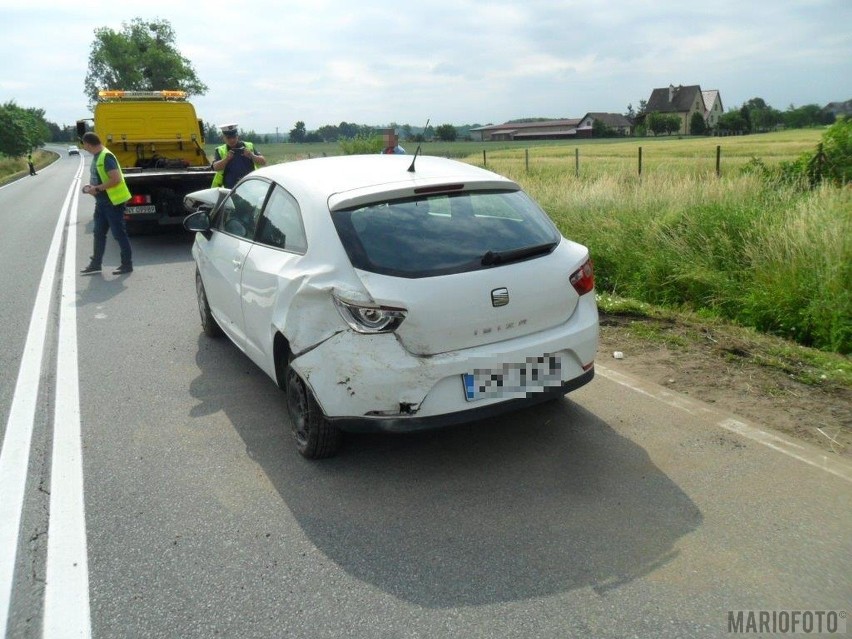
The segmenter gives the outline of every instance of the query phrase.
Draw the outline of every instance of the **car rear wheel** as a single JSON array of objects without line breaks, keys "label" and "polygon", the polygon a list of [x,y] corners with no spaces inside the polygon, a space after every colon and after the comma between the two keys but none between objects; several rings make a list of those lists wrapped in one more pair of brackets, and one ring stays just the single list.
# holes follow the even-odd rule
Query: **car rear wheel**
[{"label": "car rear wheel", "polygon": [[223,332],[213,316],[206,296],[206,292],[199,272],[196,270],[196,285],[197,299],[203,332],[208,336],[214,338],[221,336]]},{"label": "car rear wheel", "polygon": [[333,456],[339,448],[341,439],[341,434],[339,430],[329,423],[323,414],[310,389],[292,367],[288,366],[286,374],[286,388],[288,413],[290,418],[292,431],[298,452],[303,456],[310,459],[319,459]]}]

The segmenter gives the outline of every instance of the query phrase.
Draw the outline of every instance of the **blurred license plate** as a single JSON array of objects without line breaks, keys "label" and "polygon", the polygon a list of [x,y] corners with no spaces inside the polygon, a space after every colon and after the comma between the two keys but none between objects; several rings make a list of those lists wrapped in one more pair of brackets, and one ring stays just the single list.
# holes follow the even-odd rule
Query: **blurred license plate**
[{"label": "blurred license plate", "polygon": [[558,355],[546,354],[540,357],[527,358],[524,363],[508,363],[497,369],[474,369],[473,373],[462,374],[466,399],[472,401],[490,398],[521,398],[533,393],[541,392],[548,388],[562,385],[561,360]]},{"label": "blurred license plate", "polygon": [[145,205],[141,206],[130,206],[126,207],[126,214],[151,214],[156,213],[156,205]]}]

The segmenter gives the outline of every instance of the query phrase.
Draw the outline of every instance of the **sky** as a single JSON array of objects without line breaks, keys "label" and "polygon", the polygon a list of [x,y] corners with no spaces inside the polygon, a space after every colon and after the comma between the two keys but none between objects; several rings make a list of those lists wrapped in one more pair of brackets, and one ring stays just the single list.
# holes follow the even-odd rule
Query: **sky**
[{"label": "sky", "polygon": [[487,124],[528,117],[579,118],[588,112],[622,113],[648,99],[654,88],[683,84],[719,90],[726,111],[758,96],[777,109],[852,99],[852,0],[717,0],[713,2],[614,0],[255,0],[222,2],[218,0],[64,1],[0,2],[3,36],[0,40],[0,102],[44,109],[46,119],[64,126],[90,115],[83,87],[96,28],[106,27],[119,31],[134,18],[168,20],[175,33],[177,47],[210,91],[192,99],[200,118],[214,124],[234,122],[258,133],[287,132],[302,120],[309,130],[342,122],[383,126],[390,124]]}]

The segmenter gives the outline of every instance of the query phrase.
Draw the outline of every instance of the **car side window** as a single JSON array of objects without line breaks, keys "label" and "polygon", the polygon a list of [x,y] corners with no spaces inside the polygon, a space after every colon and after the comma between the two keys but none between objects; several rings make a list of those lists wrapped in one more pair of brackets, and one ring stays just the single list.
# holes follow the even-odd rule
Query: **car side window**
[{"label": "car side window", "polygon": [[249,240],[253,239],[260,214],[269,189],[269,182],[255,178],[244,181],[237,186],[223,203],[217,215],[217,228],[226,233]]},{"label": "car side window", "polygon": [[307,242],[299,207],[296,199],[280,186],[275,186],[270,196],[264,211],[256,241],[269,246],[303,254],[307,251]]}]

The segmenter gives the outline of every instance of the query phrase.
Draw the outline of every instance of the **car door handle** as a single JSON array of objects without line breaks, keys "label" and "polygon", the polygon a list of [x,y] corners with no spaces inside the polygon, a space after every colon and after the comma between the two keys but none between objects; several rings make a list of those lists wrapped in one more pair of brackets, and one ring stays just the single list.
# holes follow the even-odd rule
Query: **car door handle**
[{"label": "car door handle", "polygon": [[242,264],[242,259],[233,259],[231,263],[235,266],[235,270],[239,270],[239,269]]}]

